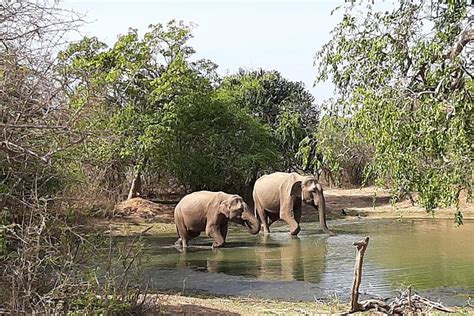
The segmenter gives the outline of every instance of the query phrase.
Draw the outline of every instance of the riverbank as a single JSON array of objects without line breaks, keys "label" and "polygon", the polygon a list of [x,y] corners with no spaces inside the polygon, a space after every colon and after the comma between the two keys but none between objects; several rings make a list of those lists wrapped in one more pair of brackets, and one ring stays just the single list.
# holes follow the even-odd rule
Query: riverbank
[{"label": "riverbank", "polygon": [[[227,316],[250,315],[340,315],[346,313],[350,310],[350,305],[339,301],[335,299],[331,301],[323,302],[296,302],[235,297],[193,296],[185,296],[177,294],[158,294],[153,297],[160,306],[160,313],[163,315],[220,315]],[[451,309],[455,311],[455,315],[472,315],[474,312],[474,307],[456,307]],[[424,315],[439,315],[443,313],[433,310]],[[351,315],[367,315],[375,314],[375,311],[371,312],[357,313]]]},{"label": "riverbank", "polygon": [[[453,219],[456,211],[454,207],[438,209],[432,214],[417,205],[412,205],[409,199],[391,204],[389,192],[381,190],[376,190],[373,186],[359,189],[339,189],[333,188],[325,190],[325,194],[328,212],[328,219],[358,219],[362,218],[383,219],[412,219],[416,218],[423,219],[435,218],[442,219]],[[98,227],[113,235],[122,236],[127,236],[139,234],[146,230],[146,235],[155,235],[176,233],[176,229],[173,220],[174,205],[155,203],[139,198],[119,203],[111,219],[92,219],[89,224],[93,227]],[[463,196],[460,206],[464,220],[474,219],[474,203],[468,203]],[[312,217],[315,212],[311,207],[305,207],[302,214],[307,217]]]},{"label": "riverbank", "polygon": [[[413,205],[409,199],[391,204],[390,195],[387,191],[381,190],[374,187],[367,187],[358,189],[338,189],[334,188],[325,190],[325,195],[328,209],[330,214],[329,218],[354,217],[360,217],[396,219],[412,218],[429,219],[427,218],[450,219],[454,219],[454,215],[456,211],[456,207],[442,208],[438,208],[432,213],[428,212],[417,204]],[[464,219],[474,219],[474,203],[466,201],[466,196],[464,192],[461,195],[460,208]]]}]

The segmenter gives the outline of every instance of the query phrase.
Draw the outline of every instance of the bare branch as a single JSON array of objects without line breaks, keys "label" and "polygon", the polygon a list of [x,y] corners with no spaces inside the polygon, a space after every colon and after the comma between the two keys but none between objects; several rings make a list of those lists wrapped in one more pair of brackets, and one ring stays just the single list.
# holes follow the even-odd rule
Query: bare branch
[{"label": "bare branch", "polygon": [[22,147],[6,140],[1,142],[0,143],[0,149],[3,149],[4,151],[11,152],[19,152],[27,154],[41,160],[47,163],[49,160],[47,158],[43,157],[36,153],[28,149]]},{"label": "bare branch", "polygon": [[36,124],[16,124],[0,123],[0,128],[11,129],[57,129],[64,130],[68,128],[65,126],[44,125]]}]

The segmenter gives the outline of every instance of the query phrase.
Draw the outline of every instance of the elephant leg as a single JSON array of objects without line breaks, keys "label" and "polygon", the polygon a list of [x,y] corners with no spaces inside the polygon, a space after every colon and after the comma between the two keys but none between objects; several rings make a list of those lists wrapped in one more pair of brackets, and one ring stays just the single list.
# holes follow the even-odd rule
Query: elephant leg
[{"label": "elephant leg", "polygon": [[175,242],[175,244],[177,247],[181,247],[182,246],[184,248],[188,247],[188,241],[199,236],[200,234],[200,232],[199,232],[187,230],[183,233],[179,233],[181,237]]},{"label": "elephant leg", "polygon": [[295,221],[299,224],[301,220],[302,210],[302,202],[300,198],[297,198],[293,200],[293,213]]},{"label": "elephant leg", "polygon": [[284,209],[280,210],[280,218],[286,222],[289,225],[290,229],[290,234],[292,235],[296,235],[300,232],[300,228],[299,224],[295,219],[294,213],[293,210],[289,209]]},{"label": "elephant leg", "polygon": [[300,207],[299,209],[295,209],[293,210],[294,216],[295,221],[299,224],[301,220],[302,211]]},{"label": "elephant leg", "polygon": [[272,225],[275,221],[279,220],[280,218],[278,213],[266,212],[266,214],[268,218],[268,226]]},{"label": "elephant leg", "polygon": [[228,230],[228,223],[227,223],[220,225],[220,232],[224,240],[224,242],[225,242]]},{"label": "elephant leg", "polygon": [[206,233],[209,237],[213,238],[214,242],[213,241],[212,247],[215,248],[221,247],[223,246],[225,241],[222,235],[221,234],[220,228],[219,226],[214,224],[215,225],[210,225],[206,227]]},{"label": "elephant leg", "polygon": [[267,212],[265,210],[261,205],[257,199],[255,202],[255,206],[257,213],[258,216],[262,225],[263,225],[263,230],[264,234],[266,234],[270,233],[269,226],[267,222],[268,218]]},{"label": "elephant leg", "polygon": [[178,213],[175,219],[176,229],[179,237],[175,243],[176,247],[180,247],[182,246],[183,248],[187,247],[188,233],[188,231],[185,226],[183,221],[182,220],[180,213]]}]

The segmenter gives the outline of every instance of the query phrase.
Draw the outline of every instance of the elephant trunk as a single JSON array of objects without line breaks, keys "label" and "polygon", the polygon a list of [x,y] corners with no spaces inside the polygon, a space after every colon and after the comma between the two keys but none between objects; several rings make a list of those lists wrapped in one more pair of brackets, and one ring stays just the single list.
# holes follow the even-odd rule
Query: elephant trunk
[{"label": "elephant trunk", "polygon": [[258,234],[260,230],[260,223],[259,219],[254,216],[247,206],[246,208],[242,214],[242,218],[244,226],[246,226],[248,230],[251,234]]},{"label": "elephant trunk", "polygon": [[315,197],[318,204],[319,214],[320,225],[324,232],[332,236],[336,234],[330,230],[327,226],[326,219],[326,204],[322,188],[318,183],[316,193],[315,192],[316,197]]}]

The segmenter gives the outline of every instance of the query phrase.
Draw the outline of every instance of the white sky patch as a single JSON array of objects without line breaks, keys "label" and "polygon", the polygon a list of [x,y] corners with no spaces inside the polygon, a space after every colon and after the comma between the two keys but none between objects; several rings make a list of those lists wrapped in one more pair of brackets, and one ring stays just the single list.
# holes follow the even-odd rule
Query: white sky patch
[{"label": "white sky patch", "polygon": [[266,70],[279,70],[285,78],[295,81],[302,81],[319,102],[332,96],[334,87],[329,82],[312,87],[316,76],[316,69],[313,65],[315,52],[330,39],[330,32],[342,18],[342,10],[330,14],[335,7],[345,3],[341,0],[335,1],[326,0],[316,1],[279,1],[261,0],[257,1],[243,0],[237,1],[229,0],[219,1],[215,0],[201,1],[180,0],[168,1],[154,1],[148,0],[136,1],[124,0],[120,1],[102,0],[98,1],[68,0],[61,5],[87,15],[86,20],[91,22],[83,28],[82,35],[95,36],[109,45],[115,42],[117,35],[126,33],[130,27],[138,29],[140,33],[145,32],[149,24],[165,23],[172,19],[197,24],[193,32],[194,37],[190,43],[197,51],[196,58],[207,58],[219,65],[218,72],[222,75],[236,72],[239,68],[250,69],[262,68]]}]

